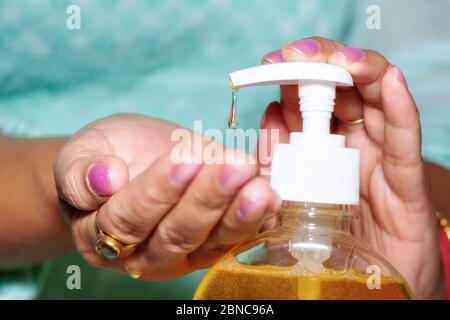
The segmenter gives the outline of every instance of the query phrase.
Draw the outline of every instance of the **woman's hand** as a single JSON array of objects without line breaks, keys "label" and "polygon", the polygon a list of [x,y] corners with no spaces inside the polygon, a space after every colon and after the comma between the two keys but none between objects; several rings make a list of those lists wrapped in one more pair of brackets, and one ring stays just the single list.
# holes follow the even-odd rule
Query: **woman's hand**
[{"label": "woman's hand", "polygon": [[[377,52],[346,47],[341,43],[317,37],[290,43],[280,50],[269,53],[263,59],[263,63],[274,63],[286,61],[303,61],[329,63],[343,67],[351,73],[356,87],[349,89],[339,89],[337,94],[333,126],[333,132],[347,136],[347,147],[361,149],[361,197],[359,211],[360,219],[351,224],[353,233],[370,244],[384,255],[400,272],[406,279],[412,288],[417,298],[435,298],[444,296],[444,283],[440,264],[438,234],[435,213],[428,189],[428,184],[421,155],[421,132],[418,110],[408,88],[402,72]],[[301,124],[296,86],[282,86],[281,91],[281,103],[270,103],[262,121],[262,128],[279,128],[282,142],[287,143],[290,131],[301,131]],[[348,123],[358,119],[364,119],[363,124],[352,124]],[[259,143],[268,143],[263,140]]]},{"label": "woman's hand", "polygon": [[[237,243],[256,233],[264,222],[274,214],[282,203],[264,179],[254,177],[256,169],[244,153],[245,163],[201,164],[196,162],[190,151],[182,163],[175,162],[172,151],[176,144],[171,139],[172,130],[181,129],[174,124],[138,115],[123,114],[99,120],[84,128],[68,141],[59,154],[54,165],[55,178],[60,197],[65,204],[65,216],[70,226],[77,249],[89,263],[122,272],[126,272],[135,277],[152,280],[177,277],[208,265]],[[97,237],[96,215],[99,228],[126,244],[138,244],[135,250],[115,260],[105,260],[94,251]],[[236,151],[224,150],[225,154]]]}]

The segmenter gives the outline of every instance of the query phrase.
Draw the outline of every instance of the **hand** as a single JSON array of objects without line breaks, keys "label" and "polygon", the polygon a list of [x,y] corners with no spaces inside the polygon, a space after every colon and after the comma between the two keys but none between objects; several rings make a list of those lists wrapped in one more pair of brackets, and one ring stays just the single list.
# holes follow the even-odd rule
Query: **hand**
[{"label": "hand", "polygon": [[[210,264],[232,247],[257,232],[264,222],[275,214],[282,202],[264,179],[255,177],[256,165],[250,163],[248,156],[244,154],[245,164],[196,164],[190,152],[183,163],[174,163],[172,151],[176,144],[171,140],[172,131],[180,128],[173,124],[138,115],[123,114],[96,121],[81,130],[67,142],[55,160],[54,171],[59,195],[65,205],[65,217],[70,226],[77,249],[89,263],[121,272],[126,272],[135,277],[152,280],[178,277]],[[105,260],[94,251],[97,235],[95,224],[96,214],[100,229],[112,235],[125,244],[139,244],[135,250],[115,260]],[[225,154],[236,151],[224,150]]]},{"label": "hand", "polygon": [[[352,229],[355,235],[369,243],[389,260],[407,280],[417,298],[435,298],[444,296],[444,283],[440,264],[438,236],[435,212],[430,196],[421,153],[421,133],[418,110],[408,88],[404,77],[399,68],[391,64],[380,54],[374,51],[345,47],[342,43],[317,37],[287,44],[280,50],[267,54],[263,59],[263,63],[269,63],[287,61],[303,61],[327,63],[338,65],[349,71],[353,76],[355,87],[350,89],[338,89],[332,130],[336,133],[346,135],[347,147],[361,149],[361,174],[359,220],[353,222]],[[265,113],[262,123],[263,128],[279,128],[281,141],[285,143],[289,141],[289,132],[294,131],[301,131],[301,124],[296,86],[281,86],[281,103],[271,103]],[[347,123],[359,119],[364,119],[364,123],[353,125]],[[259,143],[269,143],[262,139]]]}]

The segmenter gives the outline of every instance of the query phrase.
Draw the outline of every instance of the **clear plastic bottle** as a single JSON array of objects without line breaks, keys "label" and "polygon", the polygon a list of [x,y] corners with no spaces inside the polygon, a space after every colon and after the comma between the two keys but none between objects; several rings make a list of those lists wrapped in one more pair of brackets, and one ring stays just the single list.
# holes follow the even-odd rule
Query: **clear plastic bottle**
[{"label": "clear plastic bottle", "polygon": [[339,205],[324,205],[294,202],[284,202],[278,217],[278,222],[275,228],[262,233],[233,250],[212,267],[201,283],[194,295],[194,299],[286,299],[295,300],[324,299],[412,299],[413,295],[406,282],[385,259],[365,244],[358,240],[350,234],[351,221],[358,218],[350,213],[349,206]]},{"label": "clear plastic bottle", "polygon": [[330,133],[330,125],[337,86],[353,86],[352,76],[340,67],[318,63],[291,62],[265,65],[242,70],[230,74],[230,83],[234,90],[249,86],[280,84],[298,85],[299,107],[302,117],[303,132],[291,132],[289,144],[275,144],[272,160],[271,185],[284,200],[282,208],[278,215],[278,225],[272,230],[263,233],[233,250],[213,266],[200,285],[194,299],[412,299],[413,295],[404,279],[385,259],[350,233],[352,220],[357,219],[351,206],[359,204],[359,183],[360,157],[359,150],[346,147],[346,136]]}]

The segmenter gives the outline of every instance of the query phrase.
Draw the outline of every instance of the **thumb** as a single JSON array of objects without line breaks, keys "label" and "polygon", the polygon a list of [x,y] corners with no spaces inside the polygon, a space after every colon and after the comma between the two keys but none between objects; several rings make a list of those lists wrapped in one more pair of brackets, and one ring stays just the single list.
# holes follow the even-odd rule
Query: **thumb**
[{"label": "thumb", "polygon": [[274,145],[280,143],[287,143],[289,140],[290,132],[283,118],[280,104],[277,102],[272,102],[265,111],[261,121],[259,138],[258,143],[258,151],[257,157],[261,175],[266,175],[270,174],[271,161]]},{"label": "thumb", "polygon": [[60,198],[75,208],[82,210],[95,210],[109,198],[113,194],[128,182],[129,178],[128,173],[128,167],[124,161],[116,156],[110,155],[92,154],[84,152],[83,154],[70,156],[70,159],[63,159],[63,155],[59,155],[56,160],[54,165],[54,169],[56,184]]}]

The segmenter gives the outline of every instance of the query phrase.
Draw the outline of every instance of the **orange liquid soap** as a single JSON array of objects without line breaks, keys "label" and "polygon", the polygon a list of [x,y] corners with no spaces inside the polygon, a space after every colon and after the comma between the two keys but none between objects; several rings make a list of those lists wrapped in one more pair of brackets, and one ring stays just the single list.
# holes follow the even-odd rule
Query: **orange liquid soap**
[{"label": "orange liquid soap", "polygon": [[[302,207],[292,206],[285,206],[280,214],[280,220],[277,228],[263,233],[229,253],[211,268],[196,291],[193,299],[206,300],[239,299],[245,300],[259,299],[263,300],[280,299],[294,300],[365,299],[373,300],[378,299],[413,299],[413,295],[404,279],[379,255],[362,243],[355,239],[347,232],[350,219],[339,206],[324,208],[310,206]],[[311,216],[311,208],[315,209],[315,214]]]}]

